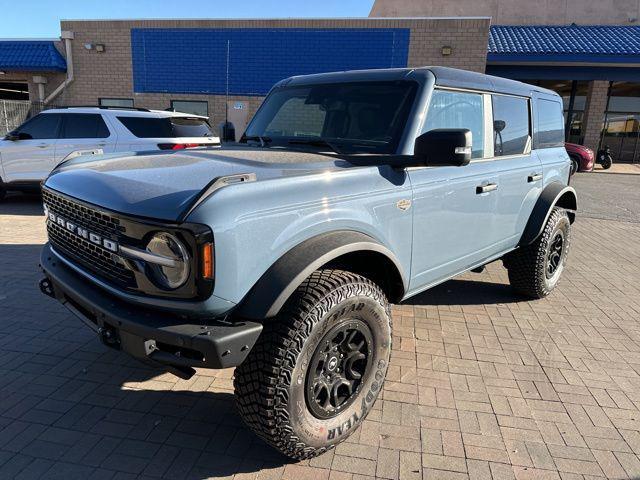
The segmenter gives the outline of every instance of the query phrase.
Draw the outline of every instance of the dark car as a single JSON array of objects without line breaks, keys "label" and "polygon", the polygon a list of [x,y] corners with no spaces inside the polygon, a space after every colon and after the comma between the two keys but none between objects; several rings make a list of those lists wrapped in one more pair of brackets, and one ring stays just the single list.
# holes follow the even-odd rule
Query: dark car
[{"label": "dark car", "polygon": [[571,175],[577,172],[589,172],[593,171],[595,162],[595,156],[593,151],[587,147],[577,144],[569,143],[565,143],[565,147],[571,159]]}]

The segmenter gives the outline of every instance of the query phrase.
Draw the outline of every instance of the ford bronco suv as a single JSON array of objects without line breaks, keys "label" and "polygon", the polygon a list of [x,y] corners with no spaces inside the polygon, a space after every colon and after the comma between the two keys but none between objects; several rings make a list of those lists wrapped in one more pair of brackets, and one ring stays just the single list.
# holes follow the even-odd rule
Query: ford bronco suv
[{"label": "ford bronco suv", "polygon": [[118,154],[75,158],[58,166],[44,183],[43,192],[49,240],[41,255],[42,291],[58,300],[98,333],[104,344],[188,378],[196,368],[236,368],[234,381],[239,412],[251,429],[280,451],[293,458],[307,458],[326,451],[349,436],[369,413],[385,379],[392,347],[390,302],[399,302],[459,274],[501,259],[515,291],[530,298],[543,298],[555,288],[565,264],[578,199],[568,183],[571,162],[564,147],[562,100],[557,94],[534,86],[454,69],[435,67],[330,73],[289,78],[276,84],[256,113],[239,144],[208,151]]}]

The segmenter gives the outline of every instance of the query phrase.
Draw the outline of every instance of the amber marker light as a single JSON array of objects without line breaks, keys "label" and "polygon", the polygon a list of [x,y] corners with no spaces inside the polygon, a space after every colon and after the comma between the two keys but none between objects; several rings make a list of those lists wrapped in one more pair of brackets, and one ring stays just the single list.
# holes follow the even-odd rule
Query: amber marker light
[{"label": "amber marker light", "polygon": [[214,262],[213,257],[213,243],[208,242],[202,245],[202,252],[201,250],[202,258],[202,279],[213,279]]}]

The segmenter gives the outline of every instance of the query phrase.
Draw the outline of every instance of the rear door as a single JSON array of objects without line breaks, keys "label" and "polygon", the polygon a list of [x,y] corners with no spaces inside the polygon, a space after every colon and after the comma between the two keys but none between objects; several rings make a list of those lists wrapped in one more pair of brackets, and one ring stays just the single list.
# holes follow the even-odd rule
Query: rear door
[{"label": "rear door", "polygon": [[510,249],[516,247],[541,191],[543,183],[543,172],[541,163],[537,155],[532,152],[532,127],[531,104],[529,98],[509,95],[492,94],[494,160],[498,169],[499,186],[498,203],[494,220],[496,232],[500,239],[501,249]]},{"label": "rear door", "polygon": [[499,185],[495,162],[486,158],[486,149],[489,142],[486,134],[489,127],[485,113],[488,113],[488,96],[482,93],[438,89],[433,92],[422,133],[435,129],[448,128],[466,128],[471,131],[473,143],[473,158],[469,166],[417,167],[408,170],[413,190],[413,207],[414,223],[411,291],[416,292],[477,265],[494,254],[498,240],[493,226]]},{"label": "rear door", "polygon": [[104,153],[108,153],[113,151],[116,143],[115,135],[108,128],[101,114],[97,113],[68,113],[63,115],[60,138],[56,146],[55,155],[55,163],[57,164],[63,160],[72,153],[85,151],[100,150]]},{"label": "rear door", "polygon": [[6,178],[3,178],[5,182],[21,181],[30,182],[43,180],[53,168],[55,148],[60,128],[61,115],[54,113],[41,113],[31,119],[17,129],[23,138],[15,141],[4,141],[0,153]]}]

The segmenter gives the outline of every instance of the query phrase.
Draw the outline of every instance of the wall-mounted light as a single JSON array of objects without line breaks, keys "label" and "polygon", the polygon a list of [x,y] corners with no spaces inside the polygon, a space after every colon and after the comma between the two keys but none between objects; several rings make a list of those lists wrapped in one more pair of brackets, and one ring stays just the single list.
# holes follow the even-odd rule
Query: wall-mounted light
[{"label": "wall-mounted light", "polygon": [[92,50],[93,48],[93,44],[89,43],[85,43],[84,46],[85,49],[88,50]]},{"label": "wall-mounted light", "polygon": [[103,44],[95,44],[95,46],[96,52],[100,53],[104,53],[105,51],[105,45]]},{"label": "wall-mounted light", "polygon": [[443,46],[441,50],[442,57],[443,56],[449,56],[453,54],[453,50],[451,46]]}]

